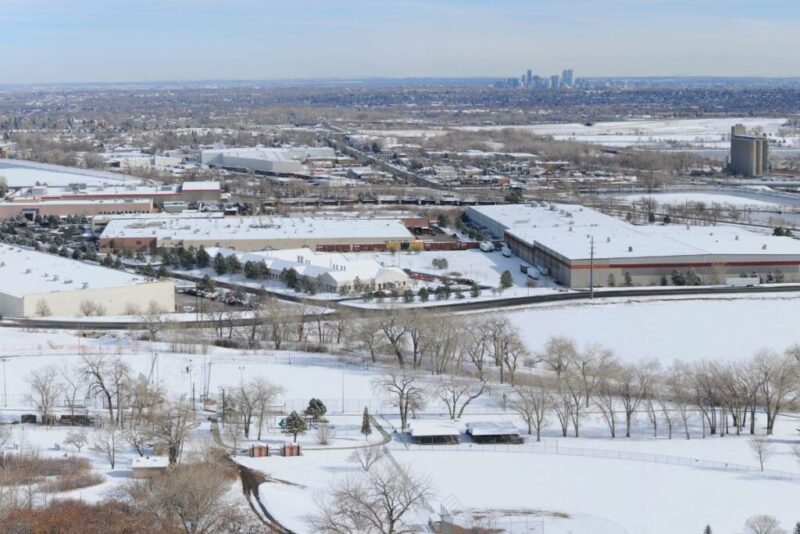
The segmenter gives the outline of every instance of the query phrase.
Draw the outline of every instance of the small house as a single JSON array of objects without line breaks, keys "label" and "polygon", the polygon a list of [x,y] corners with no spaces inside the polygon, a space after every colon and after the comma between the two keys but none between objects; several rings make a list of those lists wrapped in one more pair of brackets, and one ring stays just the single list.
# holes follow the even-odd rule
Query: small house
[{"label": "small house", "polygon": [[131,460],[132,477],[136,479],[148,479],[163,474],[169,466],[169,459],[165,456],[145,456],[135,458]]}]

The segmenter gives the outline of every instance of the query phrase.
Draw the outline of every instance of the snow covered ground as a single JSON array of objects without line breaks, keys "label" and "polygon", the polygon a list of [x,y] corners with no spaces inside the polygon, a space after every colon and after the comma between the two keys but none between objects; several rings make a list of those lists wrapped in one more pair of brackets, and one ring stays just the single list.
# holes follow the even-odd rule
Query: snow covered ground
[{"label": "snow covered ground", "polygon": [[739,208],[746,207],[762,207],[779,205],[778,201],[770,201],[758,200],[726,194],[704,193],[657,193],[652,195],[639,194],[623,195],[621,199],[630,202],[634,202],[644,198],[651,198],[661,205],[683,205],[689,203],[696,203],[701,202],[709,206],[716,204],[734,206]]},{"label": "snow covered ground", "polygon": [[572,140],[619,147],[636,146],[667,146],[674,144],[695,148],[728,148],[730,129],[733,125],[741,123],[748,129],[759,127],[771,137],[776,137],[790,146],[800,145],[800,139],[796,134],[785,138],[777,137],[787,119],[748,117],[733,118],[637,120],[610,122],[600,122],[591,126],[575,123],[539,124],[518,126],[463,127],[469,131],[495,130],[507,128],[519,129],[536,135],[548,135],[560,140]]},{"label": "snow covered ground", "polygon": [[91,186],[110,185],[139,184],[144,180],[129,176],[100,171],[95,171],[30,162],[13,160],[0,160],[0,176],[5,178],[8,186],[12,188],[27,187],[37,185],[46,185],[56,187],[64,187],[74,183],[84,183]]},{"label": "snow covered ground", "polygon": [[541,305],[509,313],[510,319],[520,330],[529,350],[540,351],[550,337],[557,335],[573,338],[580,343],[599,343],[614,350],[617,355],[628,361],[656,358],[666,365],[677,358],[688,361],[717,358],[735,361],[746,358],[765,347],[781,350],[800,342],[800,335],[796,328],[796,318],[800,308],[800,297],[782,294],[755,296],[746,295],[708,298],[690,298],[686,297],[618,299],[564,304]]}]

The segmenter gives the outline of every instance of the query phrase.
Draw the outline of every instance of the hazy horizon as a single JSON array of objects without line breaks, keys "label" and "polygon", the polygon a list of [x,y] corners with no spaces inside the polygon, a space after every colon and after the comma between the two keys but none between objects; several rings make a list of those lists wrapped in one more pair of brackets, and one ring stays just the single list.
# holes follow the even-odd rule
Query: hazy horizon
[{"label": "hazy horizon", "polygon": [[498,0],[489,4],[476,0],[311,0],[289,3],[276,0],[232,0],[222,3],[205,0],[142,0],[136,3],[116,0],[0,0],[0,46],[9,51],[0,76],[0,84],[119,83],[218,81],[358,80],[374,78],[502,78],[518,76],[528,68],[545,77],[571,67],[579,77],[750,77],[778,78],[800,76],[800,60],[793,52],[800,44],[800,4],[787,5],[782,0],[765,0],[757,4],[743,0],[712,0],[701,3],[684,0]]}]

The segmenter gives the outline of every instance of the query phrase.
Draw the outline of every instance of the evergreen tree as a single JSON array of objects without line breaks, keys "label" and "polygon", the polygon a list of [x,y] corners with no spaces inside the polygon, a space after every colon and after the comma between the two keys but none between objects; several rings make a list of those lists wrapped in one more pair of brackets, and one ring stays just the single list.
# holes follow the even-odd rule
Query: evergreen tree
[{"label": "evergreen tree", "polygon": [[471,287],[470,294],[472,298],[476,298],[480,296],[481,292],[481,290],[478,284],[477,283],[473,283]]},{"label": "evergreen tree", "polygon": [[608,287],[614,287],[616,286],[616,282],[615,277],[613,273],[609,273],[607,280],[607,283]]},{"label": "evergreen tree", "polygon": [[215,271],[218,275],[224,275],[227,271],[227,263],[224,256],[218,252],[214,258],[213,266]]},{"label": "evergreen tree", "polygon": [[704,528],[703,533],[704,534],[712,534],[712,530],[709,524]]},{"label": "evergreen tree", "polygon": [[666,214],[663,219],[664,224],[666,225],[671,223],[671,216],[668,214]]},{"label": "evergreen tree", "polygon": [[633,283],[632,282],[632,277],[630,273],[631,272],[626,271],[624,274],[624,283],[625,287],[632,287]]},{"label": "evergreen tree", "polygon": [[167,268],[165,264],[161,264],[158,269],[157,271],[157,275],[159,278],[163,278],[169,275],[168,269]]},{"label": "evergreen tree", "polygon": [[216,286],[213,279],[212,279],[206,274],[202,279],[199,284],[199,289],[211,292],[215,290]]},{"label": "evergreen tree", "polygon": [[206,252],[205,247],[201,245],[197,251],[195,255],[195,262],[199,268],[207,268],[211,260],[210,255]]},{"label": "evergreen tree", "polygon": [[367,406],[365,406],[363,413],[362,420],[361,431],[360,429],[361,434],[365,436],[365,439],[368,439],[369,435],[371,435],[372,431],[370,419]]},{"label": "evergreen tree", "polygon": [[800,522],[797,522],[794,528],[793,533],[794,534],[800,534]]},{"label": "evergreen tree", "polygon": [[234,254],[230,254],[226,259],[227,271],[233,274],[237,274],[241,272],[242,268],[241,263],[237,256]]},{"label": "evergreen tree", "polygon": [[321,399],[313,398],[309,400],[309,404],[304,413],[315,421],[319,420],[327,413],[327,409],[325,405]]},{"label": "evergreen tree", "polygon": [[500,288],[503,290],[510,288],[513,284],[513,278],[510,271],[506,270],[501,274],[500,281]]},{"label": "evergreen tree", "polygon": [[119,257],[117,257],[113,260],[112,266],[116,269],[121,269],[123,268],[121,260]]},{"label": "evergreen tree", "polygon": [[426,287],[422,287],[418,292],[418,296],[419,296],[421,302],[427,302],[429,298],[429,292],[427,288]]},{"label": "evergreen tree", "polygon": [[156,272],[152,265],[148,262],[142,269],[142,273],[146,276],[151,278],[155,278],[156,276]]},{"label": "evergreen tree", "polygon": [[651,223],[651,224],[656,222],[656,218],[654,213],[652,212],[650,212],[648,216],[648,222]]},{"label": "evergreen tree", "polygon": [[112,267],[114,263],[114,260],[111,254],[107,254],[103,259],[102,261],[102,265],[106,267]]},{"label": "evergreen tree", "polygon": [[413,302],[414,298],[414,292],[410,289],[406,289],[403,293],[403,298],[404,302],[409,303]]},{"label": "evergreen tree", "polygon": [[293,441],[297,443],[297,434],[304,434],[307,430],[307,426],[305,421],[296,411],[292,411],[290,415],[284,420],[284,425],[283,432],[293,436]]}]

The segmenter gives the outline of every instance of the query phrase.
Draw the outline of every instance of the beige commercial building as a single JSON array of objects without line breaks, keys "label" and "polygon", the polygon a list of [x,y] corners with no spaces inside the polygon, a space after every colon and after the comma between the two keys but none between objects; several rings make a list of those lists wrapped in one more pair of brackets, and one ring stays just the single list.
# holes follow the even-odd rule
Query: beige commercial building
[{"label": "beige commercial building", "polygon": [[388,243],[408,243],[415,238],[400,219],[304,218],[298,217],[224,217],[210,216],[206,218],[197,217],[187,218],[176,217],[111,219],[100,236],[100,247],[103,252],[126,249],[155,251],[161,249],[199,247],[217,247],[228,248],[238,251],[250,251],[270,249],[331,249],[340,251],[361,250],[384,250]]},{"label": "beige commercial building", "polygon": [[624,285],[627,279],[632,285],[659,286],[665,281],[671,285],[673,272],[683,275],[690,271],[698,276],[703,285],[724,284],[727,277],[754,276],[765,282],[772,281],[800,282],[800,242],[792,238],[759,234],[731,226],[634,225],[583,206],[550,204],[537,206],[521,205],[505,205],[470,207],[467,213],[470,219],[503,238],[513,252],[522,260],[568,288],[587,288],[592,277],[594,286]]},{"label": "beige commercial building", "polygon": [[769,171],[769,151],[768,138],[759,136],[748,135],[743,125],[737,124],[731,128],[731,147],[729,168],[733,174],[748,177],[767,175]]},{"label": "beige commercial building", "polygon": [[165,312],[172,312],[175,308],[175,293],[173,280],[160,281],[129,273],[19,247],[0,244],[0,315],[17,317],[80,317],[90,312],[94,315],[123,315],[132,309],[147,310],[152,303]]}]

